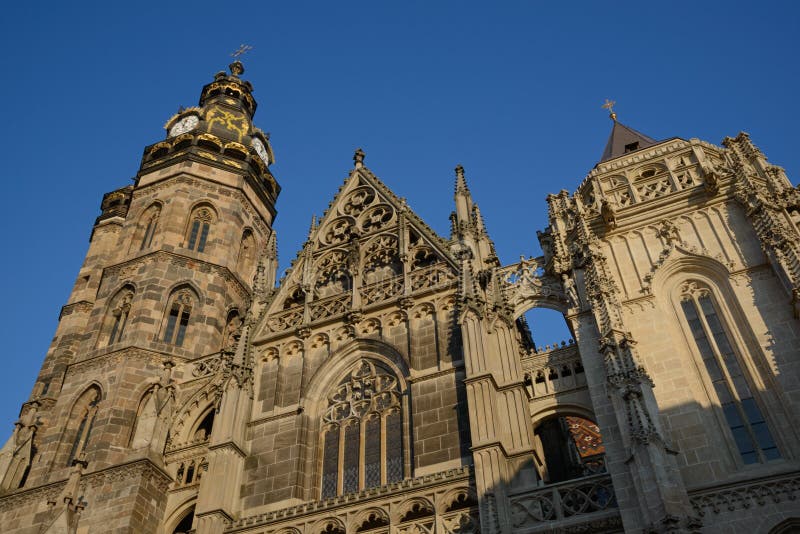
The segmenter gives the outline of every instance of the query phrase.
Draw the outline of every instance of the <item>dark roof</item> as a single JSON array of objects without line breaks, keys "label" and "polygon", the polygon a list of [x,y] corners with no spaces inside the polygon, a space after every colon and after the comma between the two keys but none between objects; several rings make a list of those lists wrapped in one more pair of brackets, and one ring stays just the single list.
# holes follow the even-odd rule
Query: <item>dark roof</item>
[{"label": "dark roof", "polygon": [[[657,141],[615,120],[614,124],[603,153],[600,160],[602,162],[618,157],[626,153],[645,148],[654,145]],[[636,142],[635,148],[631,147]]]}]

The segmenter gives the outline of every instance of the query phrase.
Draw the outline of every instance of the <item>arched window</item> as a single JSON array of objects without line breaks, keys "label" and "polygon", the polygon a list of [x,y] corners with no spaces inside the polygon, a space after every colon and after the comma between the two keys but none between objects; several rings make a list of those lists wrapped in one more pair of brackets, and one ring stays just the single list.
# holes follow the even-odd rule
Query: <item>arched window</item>
[{"label": "arched window", "polygon": [[147,209],[143,215],[141,227],[144,231],[141,233],[139,251],[144,250],[151,247],[158,223],[161,209],[160,205],[156,204]]},{"label": "arched window", "polygon": [[198,252],[204,252],[214,217],[213,212],[210,207],[202,206],[194,210],[191,217],[186,238],[186,247],[190,250],[195,250]]},{"label": "arched window", "polygon": [[107,341],[106,345],[111,345],[120,342],[123,337],[130,312],[131,305],[134,295],[133,287],[127,285],[111,300],[108,313],[102,331],[105,334]]},{"label": "arched window", "polygon": [[735,345],[710,289],[699,281],[687,281],[680,287],[681,308],[708,377],[722,409],[724,416],[743,462],[747,464],[762,462],[780,458],[780,454],[749,380],[740,361],[740,348]]},{"label": "arched window", "polygon": [[70,427],[75,428],[73,425],[77,422],[77,427],[73,435],[72,444],[66,465],[71,466],[73,460],[83,455],[90,440],[91,434],[97,411],[97,407],[101,398],[101,392],[96,386],[92,386],[81,396],[74,406],[70,421]]},{"label": "arched window", "polygon": [[404,476],[403,435],[401,396],[398,380],[392,371],[373,360],[362,359],[334,389],[328,398],[328,406],[323,417],[321,498],[328,498],[402,480]]},{"label": "arched window", "polygon": [[167,314],[163,330],[163,342],[173,344],[177,346],[182,346],[184,342],[194,303],[194,296],[191,290],[185,288],[175,292],[170,300],[167,310]]}]

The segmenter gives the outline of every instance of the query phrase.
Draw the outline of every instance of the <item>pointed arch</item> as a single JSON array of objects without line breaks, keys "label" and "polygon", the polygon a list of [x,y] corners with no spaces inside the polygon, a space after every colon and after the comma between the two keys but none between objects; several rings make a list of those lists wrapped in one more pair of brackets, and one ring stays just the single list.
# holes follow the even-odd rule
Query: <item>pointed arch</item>
[{"label": "pointed arch", "polygon": [[171,292],[167,300],[167,304],[163,318],[160,338],[162,342],[178,346],[183,346],[186,339],[192,317],[197,314],[200,300],[199,295],[192,285],[185,283],[176,286]]},{"label": "pointed arch", "polygon": [[197,203],[192,207],[185,232],[184,246],[188,249],[201,253],[206,250],[210,237],[212,226],[218,221],[218,212],[212,203],[208,201],[202,201]]},{"label": "pointed arch", "polygon": [[386,358],[387,346],[380,341],[359,339],[351,343],[322,366],[312,378],[309,387],[310,396],[315,399],[316,417],[319,431],[311,433],[318,442],[310,444],[318,453],[316,468],[319,474],[316,478],[321,498],[329,498],[402,480],[407,475],[410,462],[410,449],[408,432],[409,411],[405,365],[401,358],[402,368],[391,358]]},{"label": "pointed arch", "polygon": [[193,431],[197,430],[199,424],[209,411],[215,411],[220,394],[219,384],[212,380],[207,383],[194,393],[177,409],[173,418],[172,430],[168,446],[175,447],[189,442],[194,438]]},{"label": "pointed arch", "polygon": [[146,208],[142,212],[139,218],[131,242],[130,249],[131,253],[146,250],[152,247],[153,242],[158,230],[158,225],[163,206],[160,201],[154,201]]},{"label": "pointed arch", "polygon": [[164,534],[186,534],[191,531],[193,525],[196,503],[196,496],[194,496],[177,506],[165,522]]},{"label": "pointed arch", "polygon": [[102,390],[98,384],[92,383],[78,396],[71,408],[63,436],[59,455],[67,466],[71,466],[74,459],[84,456],[87,452],[91,443],[92,433],[99,405],[103,397]]},{"label": "pointed arch", "polygon": [[652,289],[669,320],[665,326],[671,329],[673,340],[680,341],[675,348],[683,353],[687,363],[684,367],[687,376],[698,389],[704,404],[708,406],[705,423],[715,439],[719,450],[728,452],[727,458],[731,465],[741,468],[745,465],[769,462],[790,454],[795,444],[776,430],[791,425],[785,414],[789,413],[781,398],[772,393],[779,389],[769,368],[769,360],[753,329],[752,320],[748,318],[737,293],[732,286],[729,268],[719,259],[680,248],[654,275]]},{"label": "pointed arch", "polygon": [[125,330],[129,320],[132,303],[134,299],[136,290],[135,286],[131,283],[126,283],[123,287],[118,290],[111,299],[109,299],[104,318],[97,341],[97,347],[108,346],[121,342],[124,338]]},{"label": "pointed arch", "polygon": [[143,447],[149,444],[149,437],[151,437],[157,421],[158,413],[157,400],[152,386],[145,393],[142,397],[138,406],[128,445],[130,448],[135,449]]}]

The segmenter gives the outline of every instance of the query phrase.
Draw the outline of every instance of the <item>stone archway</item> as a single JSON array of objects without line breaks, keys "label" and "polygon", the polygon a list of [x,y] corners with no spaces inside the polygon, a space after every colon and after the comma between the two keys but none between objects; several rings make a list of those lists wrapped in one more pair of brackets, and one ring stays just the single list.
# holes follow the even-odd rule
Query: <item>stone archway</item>
[{"label": "stone archway", "polygon": [[522,316],[528,310],[538,307],[548,308],[565,314],[570,308],[575,307],[577,298],[569,283],[564,283],[555,276],[546,273],[544,257],[540,257],[527,259],[521,258],[519,262],[499,268],[496,272],[497,280],[504,297],[511,307],[515,318]]}]

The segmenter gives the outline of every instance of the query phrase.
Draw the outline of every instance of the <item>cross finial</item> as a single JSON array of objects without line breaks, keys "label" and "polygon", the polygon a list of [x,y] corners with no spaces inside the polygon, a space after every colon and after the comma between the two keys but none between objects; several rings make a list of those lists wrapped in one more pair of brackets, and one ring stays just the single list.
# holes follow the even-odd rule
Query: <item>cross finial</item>
[{"label": "cross finial", "polygon": [[606,99],[604,105],[603,103],[602,108],[610,110],[609,111],[609,115],[612,120],[616,121],[617,116],[613,109],[613,106],[616,105],[616,102],[612,100]]},{"label": "cross finial", "polygon": [[249,51],[253,49],[253,47],[249,45],[245,44],[241,44],[239,48],[237,50],[230,54],[233,57],[237,59]]}]

